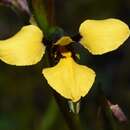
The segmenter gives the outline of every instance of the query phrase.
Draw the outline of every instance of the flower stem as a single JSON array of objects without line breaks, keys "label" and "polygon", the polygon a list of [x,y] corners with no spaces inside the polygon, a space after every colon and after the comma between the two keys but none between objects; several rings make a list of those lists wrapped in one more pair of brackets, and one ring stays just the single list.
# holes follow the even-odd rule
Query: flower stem
[{"label": "flower stem", "polygon": [[56,92],[54,93],[56,101],[60,109],[60,110],[62,113],[66,122],[67,123],[70,130],[83,130],[81,124],[79,117],[79,115],[69,111],[68,107],[65,101],[64,102],[64,98],[63,100]]}]

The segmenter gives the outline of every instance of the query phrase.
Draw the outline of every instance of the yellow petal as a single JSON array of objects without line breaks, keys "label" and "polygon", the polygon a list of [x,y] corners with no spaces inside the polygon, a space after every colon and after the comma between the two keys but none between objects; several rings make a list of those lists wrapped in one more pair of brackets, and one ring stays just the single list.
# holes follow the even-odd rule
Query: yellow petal
[{"label": "yellow petal", "polygon": [[47,80],[49,85],[56,91],[61,95],[66,98],[72,100],[74,102],[78,101],[80,98],[85,96],[88,92],[92,86],[94,82],[95,78],[95,72],[91,69],[85,66],[77,64],[73,59],[74,58],[71,58],[70,54],[66,54],[68,55],[63,55],[67,57],[65,57],[60,59],[59,63],[55,66],[50,68],[44,69],[43,70],[43,74]]},{"label": "yellow petal", "polygon": [[36,26],[32,25],[27,25],[29,26],[24,26],[19,32],[12,37],[6,40],[0,40],[0,59],[6,63],[8,64],[20,66],[31,65],[35,64],[40,61],[45,51],[45,48],[43,44],[42,45],[43,34],[41,30]]},{"label": "yellow petal", "polygon": [[80,26],[79,31],[82,37],[81,41],[80,42],[83,46],[89,50],[92,54],[97,55],[103,54],[114,50],[121,46],[128,37],[129,37],[130,33],[129,27],[123,22],[121,20],[115,19],[109,18],[111,19],[99,20],[87,20],[83,22]]},{"label": "yellow petal", "polygon": [[64,46],[69,44],[73,42],[73,40],[68,36],[64,36],[60,38],[54,45],[59,45]]}]

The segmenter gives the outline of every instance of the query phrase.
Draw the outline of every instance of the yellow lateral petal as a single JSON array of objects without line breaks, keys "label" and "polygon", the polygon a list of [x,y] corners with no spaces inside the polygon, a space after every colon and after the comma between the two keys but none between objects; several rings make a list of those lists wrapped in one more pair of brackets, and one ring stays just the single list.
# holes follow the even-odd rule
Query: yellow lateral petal
[{"label": "yellow lateral petal", "polygon": [[72,37],[66,36],[64,36],[59,39],[58,40],[54,45],[59,45],[64,46],[69,44],[73,42],[74,41],[70,38]]},{"label": "yellow lateral petal", "polygon": [[87,20],[83,22],[80,26],[79,31],[82,37],[81,41],[80,42],[83,46],[89,50],[92,54],[97,55],[103,54],[114,50],[116,49],[123,44],[125,40],[129,37],[130,33],[129,27],[123,22],[121,20],[115,19],[109,18],[111,19],[99,20]]},{"label": "yellow lateral petal", "polygon": [[95,78],[95,72],[91,69],[85,66],[77,64],[69,55],[68,53],[67,56],[68,57],[62,58],[60,59],[59,63],[55,66],[50,68],[44,69],[43,70],[43,74],[47,80],[49,85],[56,91],[61,95],[66,98],[72,100],[74,102],[78,101],[80,98],[85,96],[88,92],[92,86],[94,82]]},{"label": "yellow lateral petal", "polygon": [[42,45],[43,34],[41,30],[36,26],[32,25],[27,25],[29,26],[24,26],[19,32],[12,37],[6,40],[0,40],[0,59],[6,63],[12,65],[22,66],[31,65],[35,64],[40,61],[42,57],[45,52],[45,48],[43,44]]}]

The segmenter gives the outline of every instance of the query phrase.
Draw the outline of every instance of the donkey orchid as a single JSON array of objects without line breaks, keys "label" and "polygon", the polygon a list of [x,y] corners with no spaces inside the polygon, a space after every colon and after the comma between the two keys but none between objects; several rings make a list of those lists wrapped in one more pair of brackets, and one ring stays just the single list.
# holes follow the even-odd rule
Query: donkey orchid
[{"label": "donkey orchid", "polygon": [[[94,83],[96,74],[93,70],[85,66],[77,64],[74,60],[70,51],[66,52],[61,52],[62,57],[60,59],[58,63],[53,67],[45,68],[42,72],[48,83],[54,90],[64,97],[74,102],[76,102],[81,99],[80,98],[85,96],[89,91]],[[82,23],[79,28],[79,32],[82,38],[78,41],[93,54],[95,55],[99,55],[115,50],[121,46],[129,36],[130,35],[130,31],[128,26],[123,22],[117,19],[107,19],[103,20],[87,20]],[[0,40],[0,59],[6,63],[11,65],[22,66],[33,65],[39,62],[45,53],[46,46],[45,48],[45,46],[43,42],[42,44],[43,34],[42,32],[37,26],[33,25],[27,25],[22,28],[17,34],[10,38],[6,40]],[[70,37],[61,37],[54,45],[64,46],[64,47],[69,44],[73,41]]]}]

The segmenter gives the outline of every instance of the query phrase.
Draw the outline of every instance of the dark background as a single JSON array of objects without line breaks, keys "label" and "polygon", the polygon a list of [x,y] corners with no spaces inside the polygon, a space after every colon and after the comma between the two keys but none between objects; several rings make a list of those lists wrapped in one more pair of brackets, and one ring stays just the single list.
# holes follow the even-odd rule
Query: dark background
[{"label": "dark background", "polygon": [[[63,116],[58,107],[49,88],[44,85],[44,81],[42,75],[43,64],[44,58],[41,62],[36,65],[28,67],[17,67],[8,65],[0,61],[0,130],[69,130]],[[125,114],[128,119],[128,122],[120,122],[114,116],[113,118],[115,123],[119,128],[116,130],[130,130],[130,121],[129,123],[130,116],[130,44],[130,38],[117,50],[100,56],[93,56],[86,50],[81,47],[75,48],[76,51],[80,53],[81,57],[80,63],[88,66],[94,69],[97,75],[96,81],[91,90],[89,94],[82,100],[80,113],[80,117],[84,130],[110,130],[112,124],[107,121],[104,117],[97,100],[97,84],[100,83],[104,94],[113,104],[117,104],[121,107]],[[67,34],[74,35],[78,32],[79,25],[85,20],[90,19],[119,18],[120,19],[129,25],[130,25],[130,0],[55,0],[55,18],[56,24],[64,29]],[[18,15],[18,12],[13,12],[12,8],[0,6],[0,38],[5,39],[15,34],[27,21],[23,20],[21,15]]]}]

